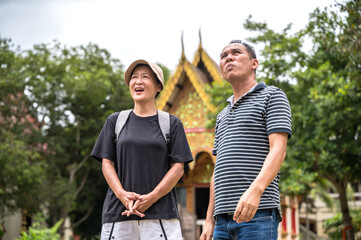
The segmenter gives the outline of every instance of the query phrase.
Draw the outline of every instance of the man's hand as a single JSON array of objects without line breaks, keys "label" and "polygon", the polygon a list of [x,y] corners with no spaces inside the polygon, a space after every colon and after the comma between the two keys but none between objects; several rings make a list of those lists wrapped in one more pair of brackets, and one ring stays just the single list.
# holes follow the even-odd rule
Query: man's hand
[{"label": "man's hand", "polygon": [[247,190],[242,196],[239,201],[235,213],[232,219],[238,223],[252,220],[258,208],[260,201],[263,192],[266,188],[272,181],[277,175],[281,166],[286,155],[286,151],[288,135],[287,133],[273,133],[269,135],[270,151],[267,156],[265,160],[262,168],[260,172],[249,188]]},{"label": "man's hand", "polygon": [[249,188],[241,197],[237,205],[236,210],[232,219],[238,223],[252,220],[257,210],[259,205],[262,192],[251,188]]},{"label": "man's hand", "polygon": [[205,226],[204,224],[204,228],[200,237],[200,240],[211,240],[213,236],[214,226],[215,228],[215,223],[213,219],[210,221],[206,221]]}]

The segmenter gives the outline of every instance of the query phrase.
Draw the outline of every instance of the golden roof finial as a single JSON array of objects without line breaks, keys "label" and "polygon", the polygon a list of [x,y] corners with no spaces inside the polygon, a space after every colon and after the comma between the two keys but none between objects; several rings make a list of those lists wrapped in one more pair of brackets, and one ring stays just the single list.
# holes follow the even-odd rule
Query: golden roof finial
[{"label": "golden roof finial", "polygon": [[199,27],[199,42],[200,40],[199,44],[201,47],[202,43],[202,39],[201,32],[201,27]]},{"label": "golden roof finial", "polygon": [[183,36],[183,30],[181,33],[181,43],[182,49],[181,58],[182,60],[185,59],[184,43]]}]

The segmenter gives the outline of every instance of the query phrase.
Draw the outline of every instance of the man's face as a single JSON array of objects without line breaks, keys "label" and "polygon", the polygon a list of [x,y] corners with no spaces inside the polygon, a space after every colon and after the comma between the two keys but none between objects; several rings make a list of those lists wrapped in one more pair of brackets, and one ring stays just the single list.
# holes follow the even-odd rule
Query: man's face
[{"label": "man's face", "polygon": [[251,76],[257,67],[258,63],[257,59],[250,59],[250,56],[247,51],[245,46],[241,44],[237,43],[233,43],[226,46],[223,50],[220,56],[220,67],[222,75],[225,80],[230,81],[241,79],[246,79]]}]

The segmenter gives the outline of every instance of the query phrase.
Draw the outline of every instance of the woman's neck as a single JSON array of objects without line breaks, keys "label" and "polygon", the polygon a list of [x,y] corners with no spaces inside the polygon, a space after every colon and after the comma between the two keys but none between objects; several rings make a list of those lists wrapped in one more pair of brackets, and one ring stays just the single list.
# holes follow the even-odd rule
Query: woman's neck
[{"label": "woman's neck", "polygon": [[134,108],[133,112],[138,116],[143,117],[153,116],[157,114],[157,110],[155,104],[155,102],[147,103],[140,103],[134,102]]}]

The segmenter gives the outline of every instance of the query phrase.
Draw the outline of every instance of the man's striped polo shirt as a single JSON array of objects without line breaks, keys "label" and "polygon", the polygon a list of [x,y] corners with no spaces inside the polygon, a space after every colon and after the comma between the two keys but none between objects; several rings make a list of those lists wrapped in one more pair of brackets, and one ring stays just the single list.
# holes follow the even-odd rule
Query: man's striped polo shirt
[{"label": "man's striped polo shirt", "polygon": [[[260,171],[269,152],[269,142],[268,135],[278,132],[283,132],[288,133],[291,137],[291,110],[286,94],[280,89],[273,86],[267,86],[264,82],[260,82],[233,105],[233,96],[228,99],[229,105],[218,114],[216,124],[216,130],[213,154],[217,157],[214,175],[215,191],[215,207],[214,216],[224,213],[233,213],[240,198],[257,176]],[[279,187],[279,172],[276,177],[265,190],[260,201],[259,209],[280,208]]]}]

